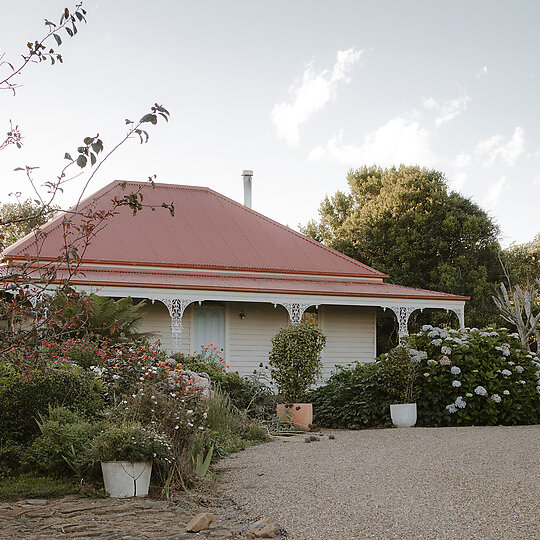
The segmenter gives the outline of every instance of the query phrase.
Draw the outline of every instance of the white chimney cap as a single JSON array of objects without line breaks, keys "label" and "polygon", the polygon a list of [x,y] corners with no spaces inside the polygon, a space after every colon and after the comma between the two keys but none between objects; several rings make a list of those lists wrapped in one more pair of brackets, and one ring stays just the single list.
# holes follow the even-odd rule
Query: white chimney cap
[{"label": "white chimney cap", "polygon": [[244,170],[243,169],[242,176],[253,176],[253,171],[251,170]]}]

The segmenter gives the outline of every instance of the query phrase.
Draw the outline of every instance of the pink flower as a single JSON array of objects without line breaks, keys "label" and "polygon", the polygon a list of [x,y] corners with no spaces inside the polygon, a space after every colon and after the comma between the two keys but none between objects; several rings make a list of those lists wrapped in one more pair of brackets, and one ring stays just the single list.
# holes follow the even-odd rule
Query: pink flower
[{"label": "pink flower", "polygon": [[443,356],[440,360],[440,365],[451,365],[452,363],[448,356]]}]

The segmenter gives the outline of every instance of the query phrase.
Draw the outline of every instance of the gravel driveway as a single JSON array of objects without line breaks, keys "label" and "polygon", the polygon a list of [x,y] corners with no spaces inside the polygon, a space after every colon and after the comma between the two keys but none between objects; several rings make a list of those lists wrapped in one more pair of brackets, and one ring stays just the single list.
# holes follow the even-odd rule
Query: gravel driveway
[{"label": "gravel driveway", "polygon": [[[508,427],[420,428],[353,431],[326,431],[320,442],[305,443],[303,436],[274,440],[268,444],[250,448],[221,462],[224,489],[238,504],[255,517],[275,518],[294,540],[367,539],[505,539],[540,539],[540,425]],[[330,433],[335,434],[335,440],[328,439]]]}]

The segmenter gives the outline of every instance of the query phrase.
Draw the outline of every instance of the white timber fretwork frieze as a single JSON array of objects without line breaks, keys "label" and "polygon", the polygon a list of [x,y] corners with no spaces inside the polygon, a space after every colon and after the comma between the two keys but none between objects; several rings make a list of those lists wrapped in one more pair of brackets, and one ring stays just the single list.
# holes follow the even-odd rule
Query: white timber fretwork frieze
[{"label": "white timber fretwork frieze", "polygon": [[171,319],[172,351],[176,352],[180,351],[181,345],[183,328],[182,319],[185,309],[196,300],[192,298],[180,297],[176,298],[166,297],[151,297],[152,303],[157,300],[163,303],[168,309]]},{"label": "white timber fretwork frieze", "polygon": [[307,308],[314,304],[299,303],[287,302],[278,302],[274,303],[274,307],[279,304],[283,306],[288,312],[290,320],[292,324],[297,324],[301,322],[303,314]]}]

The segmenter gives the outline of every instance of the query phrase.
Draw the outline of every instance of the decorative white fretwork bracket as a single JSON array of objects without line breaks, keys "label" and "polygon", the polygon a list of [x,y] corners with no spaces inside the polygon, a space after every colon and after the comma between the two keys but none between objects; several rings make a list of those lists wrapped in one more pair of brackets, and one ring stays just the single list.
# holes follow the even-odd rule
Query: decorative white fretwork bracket
[{"label": "decorative white fretwork bracket", "polygon": [[397,319],[398,325],[398,332],[399,342],[404,337],[408,336],[408,321],[411,314],[416,310],[422,308],[416,307],[394,306],[384,306],[383,305],[384,309],[390,308],[395,314]]},{"label": "decorative white fretwork bracket", "polygon": [[[288,311],[289,317],[292,324],[297,324],[301,322],[302,316],[306,309],[310,307],[312,304],[293,303],[289,303],[285,302],[286,303],[278,303],[281,305]],[[279,304],[275,303],[274,307]]]},{"label": "decorative white fretwork bracket", "polygon": [[465,329],[465,325],[464,308],[450,308],[446,310],[449,311],[453,311],[456,315],[457,316],[459,321],[460,329]]},{"label": "decorative white fretwork bracket", "polygon": [[194,302],[196,300],[189,298],[152,298],[153,303],[156,299],[166,305],[171,318],[172,351],[173,352],[179,352],[181,347],[183,326],[182,321],[183,314],[187,306]]}]

